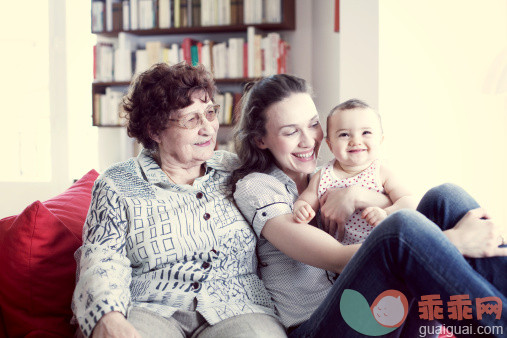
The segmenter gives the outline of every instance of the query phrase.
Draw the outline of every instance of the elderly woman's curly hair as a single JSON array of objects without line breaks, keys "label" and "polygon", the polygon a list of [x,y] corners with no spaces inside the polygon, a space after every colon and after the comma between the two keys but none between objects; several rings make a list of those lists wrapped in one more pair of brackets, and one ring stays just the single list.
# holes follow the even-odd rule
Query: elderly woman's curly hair
[{"label": "elderly woman's curly hair", "polygon": [[206,99],[213,100],[216,88],[212,75],[201,66],[191,66],[183,62],[172,66],[162,63],[156,64],[138,76],[131,85],[128,93],[123,100],[123,112],[127,122],[127,131],[129,136],[135,138],[142,144],[144,148],[154,152],[158,151],[157,143],[152,139],[152,135],[157,135],[166,128],[172,113],[192,104],[192,95],[197,92],[203,91]]}]

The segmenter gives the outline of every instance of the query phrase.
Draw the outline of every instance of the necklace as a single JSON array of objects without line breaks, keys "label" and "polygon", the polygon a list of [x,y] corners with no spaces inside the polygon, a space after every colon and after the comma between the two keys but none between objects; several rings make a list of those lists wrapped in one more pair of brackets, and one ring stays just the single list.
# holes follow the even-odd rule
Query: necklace
[{"label": "necklace", "polygon": [[177,184],[172,178],[166,170],[162,169],[163,171],[167,176],[172,183]]}]

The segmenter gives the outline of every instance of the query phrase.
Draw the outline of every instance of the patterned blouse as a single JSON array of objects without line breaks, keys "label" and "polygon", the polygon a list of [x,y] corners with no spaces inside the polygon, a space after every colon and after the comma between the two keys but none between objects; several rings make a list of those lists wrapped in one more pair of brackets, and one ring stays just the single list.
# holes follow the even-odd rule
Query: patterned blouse
[{"label": "patterned blouse", "polygon": [[300,324],[308,319],[311,315],[324,300],[332,287],[332,283],[326,271],[294,260],[277,249],[261,235],[261,231],[268,220],[284,214],[292,214],[294,201],[299,197],[295,182],[274,164],[267,173],[251,173],[237,183],[234,197],[241,211],[252,225],[259,239],[258,240],[258,250],[259,258],[262,263],[260,267],[261,277],[275,304],[276,311],[280,318],[282,324],[287,328]]},{"label": "patterned blouse", "polygon": [[257,275],[256,237],[250,226],[227,195],[226,185],[237,159],[232,153],[216,151],[213,158],[207,161],[205,175],[196,179],[192,185],[173,185],[156,162],[146,150],[137,157],[115,165],[104,172],[97,180],[92,191],[92,200],[83,232],[83,245],[77,250],[75,255],[78,265],[78,280],[73,299],[73,309],[83,333],[88,337],[100,318],[109,311],[119,311],[128,317],[128,312],[133,306],[145,308],[169,319],[176,310],[197,310],[211,325],[236,315],[251,313],[262,313],[274,316],[274,308],[269,295]]}]

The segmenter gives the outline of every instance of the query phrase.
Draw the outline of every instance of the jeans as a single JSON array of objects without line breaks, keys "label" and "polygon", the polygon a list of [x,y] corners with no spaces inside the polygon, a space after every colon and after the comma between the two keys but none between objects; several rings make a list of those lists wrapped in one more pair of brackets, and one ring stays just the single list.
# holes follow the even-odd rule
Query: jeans
[{"label": "jeans", "polygon": [[[466,326],[474,330],[480,326],[501,326],[507,329],[507,277],[507,257],[502,257],[475,259],[466,259],[447,238],[441,231],[453,227],[470,209],[477,208],[478,204],[462,189],[449,183],[430,190],[422,199],[417,211],[409,210],[401,210],[389,216],[375,228],[342,272],[331,289],[326,299],[307,321],[291,332],[288,337],[365,337],[348,326],[342,317],[340,309],[340,299],[344,289],[354,289],[364,296],[369,305],[385,290],[394,289],[404,294],[412,308],[405,323],[412,328],[400,327],[386,336],[416,337],[420,335],[413,330],[418,330],[420,325],[434,325],[435,322],[419,319],[417,303],[423,295],[439,295],[443,305],[443,318],[439,321],[449,327]],[[447,303],[452,295],[469,295],[471,302],[473,318],[469,320],[451,320],[447,312]],[[502,301],[502,317],[498,320],[492,315],[483,315],[482,320],[477,320],[475,298],[498,296]]]}]

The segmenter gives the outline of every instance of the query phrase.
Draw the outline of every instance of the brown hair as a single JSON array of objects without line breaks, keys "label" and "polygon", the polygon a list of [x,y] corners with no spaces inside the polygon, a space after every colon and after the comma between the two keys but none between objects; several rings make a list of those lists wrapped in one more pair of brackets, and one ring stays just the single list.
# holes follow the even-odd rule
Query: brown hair
[{"label": "brown hair", "polygon": [[269,149],[261,149],[256,145],[256,140],[262,137],[266,134],[266,110],[272,105],[286,98],[295,93],[306,93],[311,94],[311,89],[304,79],[295,76],[284,74],[279,74],[260,79],[255,82],[248,83],[245,87],[245,92],[242,98],[240,119],[235,129],[234,137],[235,145],[235,150],[240,160],[241,164],[239,168],[232,173],[231,184],[232,191],[235,191],[235,185],[237,181],[252,172],[266,172],[274,162],[273,157]]},{"label": "brown hair", "polygon": [[197,91],[204,91],[206,98],[213,100],[216,89],[212,75],[200,65],[194,67],[183,62],[172,66],[162,63],[155,64],[149,69],[141,74],[134,80],[129,89],[129,93],[123,99],[123,109],[127,122],[127,131],[129,136],[137,139],[145,148],[154,152],[158,151],[157,143],[152,139],[152,135],[156,135],[165,129],[172,113],[192,104],[191,96]]},{"label": "brown hair", "polygon": [[330,119],[335,113],[348,110],[358,109],[370,109],[374,111],[377,116],[379,120],[380,128],[381,132],[383,132],[382,124],[380,115],[364,101],[357,99],[350,99],[334,107],[330,112],[327,117],[326,129],[326,137],[329,137],[329,123]]}]

